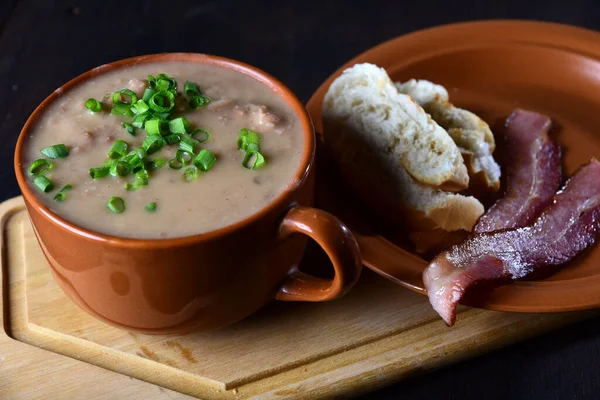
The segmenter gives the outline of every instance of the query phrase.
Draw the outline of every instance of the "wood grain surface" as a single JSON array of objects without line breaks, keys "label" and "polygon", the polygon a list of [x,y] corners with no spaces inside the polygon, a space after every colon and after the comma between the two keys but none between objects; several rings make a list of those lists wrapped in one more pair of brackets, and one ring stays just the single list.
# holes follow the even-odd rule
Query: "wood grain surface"
[{"label": "wood grain surface", "polygon": [[[76,388],[79,397],[124,396],[119,380],[106,382],[104,376],[108,370],[134,380],[143,389],[140,393],[162,393],[158,387],[202,398],[226,399],[245,398],[277,399],[286,398],[319,398],[366,391],[395,380],[468,357],[592,315],[590,312],[582,313],[536,315],[512,314],[462,308],[459,326],[448,329],[431,309],[426,297],[401,288],[371,273],[362,278],[357,287],[340,300],[327,303],[273,303],[248,319],[218,331],[177,336],[156,336],[128,333],[98,321],[77,308],[62,292],[53,279],[36,239],[20,198],[15,198],[0,205],[3,236],[3,310],[4,331],[0,339],[0,354],[6,362],[0,396],[31,398],[37,393],[52,397],[63,392],[63,386]],[[64,367],[49,369],[49,361],[62,365],[80,365],[82,369],[75,374],[60,372]],[[11,362],[23,348],[29,353],[17,363]],[[51,374],[52,380],[31,380],[32,376]],[[96,392],[96,387],[103,387],[104,394]],[[97,373],[99,367],[104,369],[102,374]]]}]

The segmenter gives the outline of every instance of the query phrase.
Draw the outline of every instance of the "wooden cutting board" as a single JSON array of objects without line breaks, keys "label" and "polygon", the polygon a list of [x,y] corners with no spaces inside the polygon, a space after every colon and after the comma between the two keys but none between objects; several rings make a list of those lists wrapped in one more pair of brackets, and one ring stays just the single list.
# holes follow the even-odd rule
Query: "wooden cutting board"
[{"label": "wooden cutting board", "polygon": [[[430,308],[427,298],[397,286],[369,271],[364,272],[358,285],[342,299],[327,303],[272,303],[246,320],[215,332],[166,337],[128,333],[104,324],[87,315],[68,300],[54,282],[36,241],[21,198],[15,198],[0,204],[3,285],[0,292],[1,313],[4,329],[0,331],[0,399],[68,398],[105,399],[169,399],[193,396],[209,399],[262,399],[319,398],[368,391],[413,374],[419,373],[591,316],[593,312],[535,315],[513,314],[462,308],[456,326],[448,329]],[[309,255],[305,262],[320,260]]]}]

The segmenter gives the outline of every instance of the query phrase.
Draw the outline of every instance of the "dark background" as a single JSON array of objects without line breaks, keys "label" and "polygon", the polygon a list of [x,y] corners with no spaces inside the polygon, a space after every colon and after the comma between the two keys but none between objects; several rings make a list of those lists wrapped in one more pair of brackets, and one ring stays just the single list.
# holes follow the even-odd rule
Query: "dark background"
[{"label": "dark background", "polygon": [[[211,1],[54,1],[0,0],[0,201],[19,194],[13,171],[12,160],[16,138],[28,115],[52,91],[71,78],[98,65],[135,55],[177,51],[211,53],[244,61],[267,71],[282,80],[305,102],[328,75],[347,60],[381,42],[414,30],[451,22],[480,19],[513,18],[562,22],[600,30],[600,0],[542,1],[458,1],[440,0],[418,1],[235,1],[231,0]],[[600,399],[600,320],[596,319],[560,330],[430,374],[405,381],[366,396],[372,399],[582,399]]]}]

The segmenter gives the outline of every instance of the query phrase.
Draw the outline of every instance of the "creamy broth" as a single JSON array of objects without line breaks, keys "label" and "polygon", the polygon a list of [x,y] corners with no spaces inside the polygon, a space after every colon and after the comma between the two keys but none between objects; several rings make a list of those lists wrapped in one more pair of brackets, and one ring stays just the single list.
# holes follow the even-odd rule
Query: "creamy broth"
[{"label": "creamy broth", "polygon": [[[29,134],[23,168],[34,193],[56,214],[77,225],[98,232],[122,237],[143,238],[165,238],[199,234],[227,226],[248,217],[263,208],[293,183],[295,173],[300,165],[304,141],[302,127],[298,117],[280,95],[251,77],[222,67],[181,62],[145,64],[101,74],[64,93],[44,111]],[[134,191],[125,191],[125,184],[133,182],[133,176],[117,177],[110,176],[94,180],[90,177],[89,168],[103,166],[116,139],[125,140],[129,145],[129,151],[142,145],[147,131],[138,128],[134,138],[121,126],[122,121],[132,122],[129,117],[110,115],[112,92],[124,88],[132,89],[141,98],[147,85],[147,75],[167,74],[176,79],[179,93],[183,91],[186,80],[196,83],[204,95],[213,99],[209,105],[193,110],[183,101],[177,101],[171,118],[182,116],[188,119],[193,128],[201,128],[210,132],[210,139],[196,147],[212,151],[218,159],[208,172],[200,172],[197,179],[188,183],[182,177],[185,167],[179,170],[170,169],[167,165],[151,172],[148,185]],[[70,149],[66,158],[50,160],[56,166],[43,174],[54,182],[55,188],[51,193],[43,193],[34,184],[27,170],[33,161],[44,157],[40,152],[42,148],[63,143]],[[258,132],[261,137],[260,150],[267,163],[254,171],[241,166],[245,154],[237,148],[237,139],[243,127]],[[160,151],[149,156],[150,160],[158,157],[169,160],[175,157],[178,144],[164,146]],[[125,200],[126,210],[118,215],[108,209],[107,202],[114,195]],[[84,105],[88,97],[104,101],[104,110],[96,113],[89,112]],[[62,203],[53,200],[58,190],[68,184],[73,186]],[[157,202],[156,212],[147,212],[144,207],[150,202]]]}]

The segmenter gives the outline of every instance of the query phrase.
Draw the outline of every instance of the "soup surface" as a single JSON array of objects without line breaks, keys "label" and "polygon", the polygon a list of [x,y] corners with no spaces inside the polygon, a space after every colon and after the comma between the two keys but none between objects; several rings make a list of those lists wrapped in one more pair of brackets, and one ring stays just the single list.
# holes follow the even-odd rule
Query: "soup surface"
[{"label": "soup surface", "polygon": [[[23,168],[33,191],[52,211],[75,224],[100,233],[133,238],[163,238],[184,236],[208,232],[242,220],[263,208],[291,185],[301,161],[304,139],[300,121],[283,99],[273,90],[247,75],[221,67],[182,62],[145,64],[101,74],[64,93],[44,111],[29,134]],[[131,135],[121,122],[131,123],[136,115],[116,115],[112,113],[114,92],[124,88],[131,90],[142,100],[149,85],[154,87],[156,81],[148,83],[148,75],[156,76],[165,74],[175,79],[177,87],[173,108],[166,121],[184,117],[189,123],[177,142],[163,145],[158,151],[144,156],[142,166],[147,173],[146,184],[134,172],[134,164],[121,166],[121,170],[95,179],[90,176],[90,168],[109,168],[120,160],[126,163],[128,154],[137,148],[143,149],[148,127],[134,128],[135,137]],[[259,140],[259,154],[264,156],[265,164],[251,170],[257,158],[256,147],[246,151],[238,149],[239,134],[244,128],[258,134]],[[54,190],[44,193],[34,182],[35,176],[29,173],[30,165],[40,158],[52,163],[53,167],[40,173],[52,182]],[[194,109],[190,104],[194,93],[185,94],[185,82],[195,83],[210,102]],[[41,149],[63,143],[68,150],[68,156],[53,159],[42,153]],[[180,169],[176,156],[184,137],[192,140],[193,154],[180,153],[185,163]],[[117,140],[126,141],[128,150],[122,156],[111,159],[108,155]],[[210,153],[204,161],[193,162],[204,148],[217,158],[208,171],[201,170],[210,163]],[[102,111],[92,112],[84,104],[90,97],[102,102]],[[164,139],[179,128],[162,121],[160,136]],[[133,100],[124,94],[117,97],[116,103],[124,103],[126,109]],[[63,192],[62,201],[54,198],[66,184],[73,187]],[[123,200],[124,210],[116,199],[109,208],[109,201],[114,196]],[[156,99],[155,105],[168,106],[169,102]],[[208,131],[208,135],[196,129]]]}]

